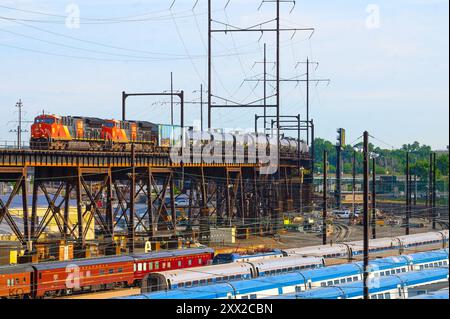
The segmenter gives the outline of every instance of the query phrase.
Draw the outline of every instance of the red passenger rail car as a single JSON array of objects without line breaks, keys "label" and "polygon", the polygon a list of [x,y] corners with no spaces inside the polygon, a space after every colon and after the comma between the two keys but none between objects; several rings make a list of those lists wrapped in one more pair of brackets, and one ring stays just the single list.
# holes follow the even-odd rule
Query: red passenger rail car
[{"label": "red passenger rail car", "polygon": [[196,267],[211,264],[214,256],[214,250],[209,248],[200,248],[196,249],[187,249],[149,253],[138,255],[129,255],[88,259],[83,259],[61,262],[53,262],[0,267],[0,298],[41,298],[66,295],[91,291],[98,291],[124,287],[140,286],[143,278],[150,273],[165,270],[171,270]]},{"label": "red passenger rail car", "polygon": [[97,291],[129,286],[133,284],[134,279],[133,264],[133,258],[128,256],[113,257],[93,259],[77,260],[65,262],[34,264],[35,276],[33,291],[33,297],[39,298],[47,296],[56,296],[72,294],[73,292],[88,291]]},{"label": "red passenger rail car", "polygon": [[212,262],[214,255],[214,250],[210,249],[188,249],[190,250],[171,251],[152,254],[134,255],[134,269],[135,285],[140,286],[141,281],[148,273],[168,270],[172,270],[204,266]]},{"label": "red passenger rail car", "polygon": [[0,298],[21,297],[30,295],[32,291],[32,277],[35,270],[29,265],[21,265],[17,266],[8,266],[0,267]]}]

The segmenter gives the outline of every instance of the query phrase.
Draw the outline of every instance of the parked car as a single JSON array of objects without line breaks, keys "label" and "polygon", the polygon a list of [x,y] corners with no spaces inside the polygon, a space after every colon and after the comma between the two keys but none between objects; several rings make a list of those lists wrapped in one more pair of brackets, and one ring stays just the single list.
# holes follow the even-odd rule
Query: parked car
[{"label": "parked car", "polygon": [[333,215],[337,217],[337,218],[344,219],[349,219],[351,215],[351,212],[348,210],[335,210],[334,212],[333,210]]},{"label": "parked car", "polygon": [[178,207],[188,207],[189,205],[189,200],[190,199],[182,197],[184,198],[177,198],[175,201],[175,206]]}]

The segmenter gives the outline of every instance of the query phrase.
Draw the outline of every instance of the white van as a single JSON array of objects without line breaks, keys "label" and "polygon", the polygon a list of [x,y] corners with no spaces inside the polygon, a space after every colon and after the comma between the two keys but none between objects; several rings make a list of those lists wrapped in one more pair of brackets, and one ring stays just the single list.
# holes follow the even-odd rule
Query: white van
[{"label": "white van", "polygon": [[348,210],[335,210],[334,212],[333,210],[333,215],[337,217],[337,218],[344,219],[349,219],[351,214],[352,213]]}]

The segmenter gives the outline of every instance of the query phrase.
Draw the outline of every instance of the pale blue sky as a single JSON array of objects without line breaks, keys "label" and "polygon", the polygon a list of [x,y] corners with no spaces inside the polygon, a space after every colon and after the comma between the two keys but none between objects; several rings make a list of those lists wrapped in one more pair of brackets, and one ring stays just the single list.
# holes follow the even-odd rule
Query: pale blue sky
[{"label": "pale blue sky", "polygon": [[[14,128],[14,105],[20,97],[24,101],[27,120],[44,110],[63,115],[78,115],[120,118],[121,92],[163,91],[170,89],[170,71],[174,72],[175,88],[185,90],[188,100],[198,99],[197,91],[202,82],[206,86],[206,49],[207,33],[206,0],[199,0],[193,12],[194,0],[176,0],[170,12],[171,0],[94,0],[62,1],[0,0],[0,108],[2,112],[0,140],[14,140],[14,135],[8,131]],[[293,12],[289,3],[283,4],[282,25],[286,27],[315,27],[316,31],[310,40],[307,33],[285,33],[282,38],[282,77],[290,78],[304,74],[302,67],[294,68],[296,62],[310,58],[321,63],[312,76],[316,78],[332,78],[332,84],[313,86],[311,94],[311,114],[317,124],[317,136],[334,140],[337,127],[346,127],[348,143],[354,140],[366,129],[382,141],[397,146],[417,140],[440,150],[448,145],[449,128],[448,59],[449,54],[448,31],[448,0],[340,0],[297,0]],[[274,61],[274,34],[246,34],[218,34],[214,36],[215,69],[213,82],[214,94],[244,103],[262,98],[262,85],[242,83],[243,78],[260,77],[263,65],[253,65],[255,61],[261,61],[263,43],[268,42],[269,60]],[[273,19],[274,5],[268,2],[258,11],[260,0],[232,0],[224,11],[226,0],[214,0],[214,19],[242,27]],[[170,119],[168,104],[154,104],[158,99],[135,98],[129,100],[129,118],[168,123]],[[213,125],[228,128],[252,128],[255,110],[232,110],[216,109],[213,114]],[[282,87],[282,114],[305,114],[305,87],[286,82]],[[64,21],[71,3],[80,8],[81,28],[68,28]],[[366,22],[370,14],[366,9],[369,4],[376,4],[380,11],[380,28],[368,28]],[[188,105],[186,122],[192,124],[199,116],[199,105]]]}]

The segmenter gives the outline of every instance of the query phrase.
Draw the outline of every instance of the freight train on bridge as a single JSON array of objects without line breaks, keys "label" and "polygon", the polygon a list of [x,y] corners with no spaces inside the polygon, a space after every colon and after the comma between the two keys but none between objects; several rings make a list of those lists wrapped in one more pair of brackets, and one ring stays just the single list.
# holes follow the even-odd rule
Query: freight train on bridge
[{"label": "freight train on bridge", "polygon": [[[27,252],[20,262],[34,261],[35,245],[43,240],[45,228],[52,222],[57,224],[59,235],[51,238],[75,243],[76,257],[85,257],[88,246],[88,231],[94,227],[97,238],[103,238],[99,244],[104,246],[107,255],[117,255],[117,235],[125,236],[128,252],[133,253],[137,237],[152,241],[176,241],[180,237],[191,238],[207,245],[211,239],[210,227],[239,226],[240,230],[263,235],[274,235],[281,226],[283,211],[296,211],[301,207],[311,207],[313,159],[314,144],[308,145],[300,137],[305,128],[298,123],[298,139],[281,135],[279,140],[272,135],[215,130],[210,132],[200,132],[191,127],[158,124],[142,121],[104,119],[88,117],[40,114],[31,126],[30,149],[0,149],[0,180],[12,186],[11,191],[0,200],[0,223],[7,223],[14,235]],[[171,152],[181,144],[187,146],[191,152],[189,160],[174,161]],[[184,228],[180,230],[179,213],[174,201],[182,195],[189,204],[184,209],[185,217]],[[267,174],[267,153],[276,148],[275,174]],[[38,197],[43,195],[47,202],[46,213],[38,219]],[[21,201],[22,215],[19,219],[11,213],[11,203]],[[135,211],[138,198],[147,204],[147,211],[142,214]],[[76,211],[76,221],[69,217],[71,208]],[[313,121],[306,129],[313,136]],[[28,197],[30,187],[32,192],[30,205]],[[207,159],[210,154],[215,160]],[[253,146],[259,147],[255,153]]]}]

